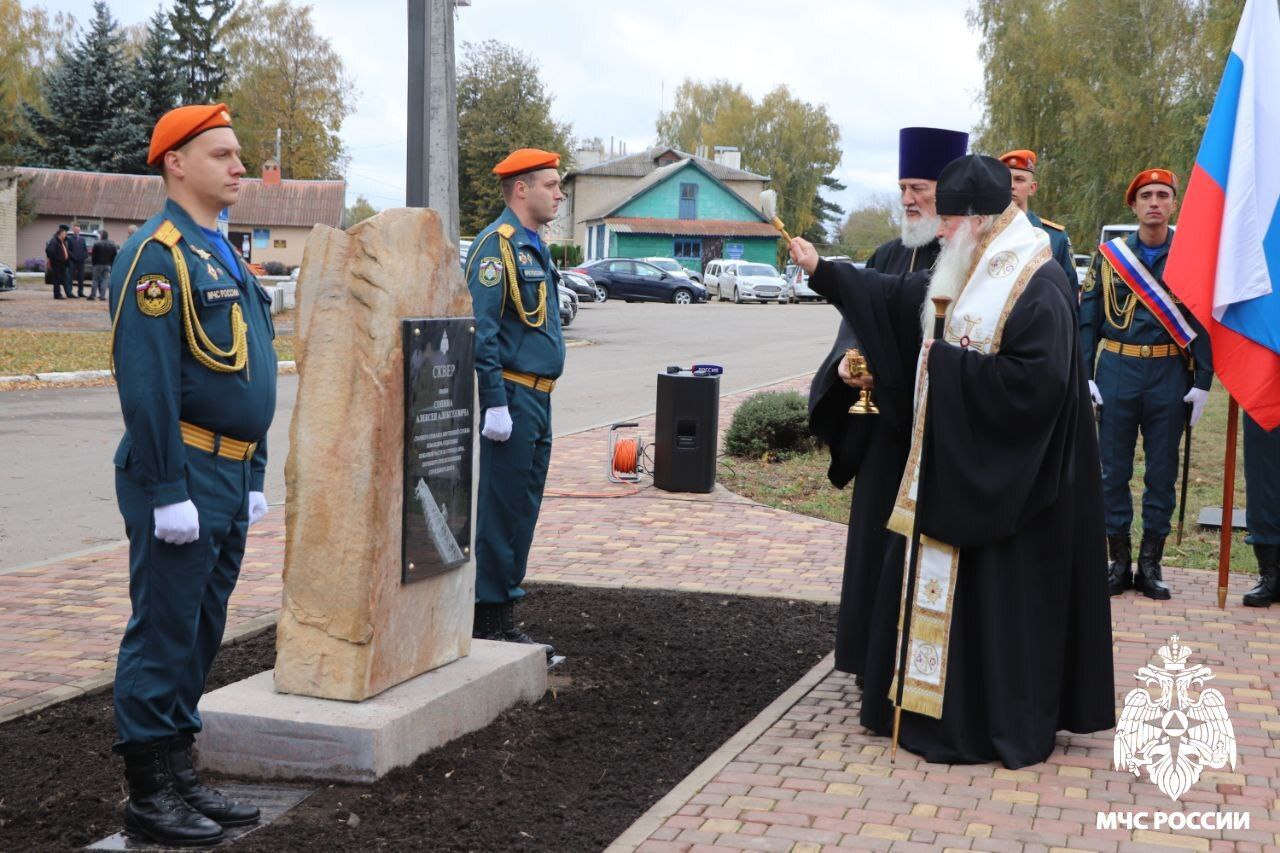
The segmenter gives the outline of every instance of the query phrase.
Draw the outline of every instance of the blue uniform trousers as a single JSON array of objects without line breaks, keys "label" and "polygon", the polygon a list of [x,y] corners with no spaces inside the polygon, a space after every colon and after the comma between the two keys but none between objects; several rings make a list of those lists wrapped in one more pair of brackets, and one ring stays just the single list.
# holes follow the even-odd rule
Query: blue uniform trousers
[{"label": "blue uniform trousers", "polygon": [[548,469],[552,444],[550,395],[506,380],[504,384],[513,427],[511,436],[506,442],[496,442],[482,437],[480,443],[480,475],[478,493],[476,551],[476,603],[481,604],[503,604],[524,597],[520,585],[524,578]]},{"label": "blue uniform trousers", "polygon": [[198,732],[203,728],[197,708],[210,667],[222,641],[229,598],[237,580],[248,529],[247,499],[250,485],[250,462],[225,459],[187,446],[187,489],[199,515],[199,538],[191,544],[176,546],[165,543],[154,536],[153,504],[142,487],[129,478],[127,463],[116,471],[117,496],[130,544],[130,595],[133,611],[119,649],[114,696],[118,739],[114,748],[122,753],[155,741]]},{"label": "blue uniform trousers", "polygon": [[1267,432],[1246,414],[1244,418],[1244,466],[1246,482],[1247,518],[1250,544],[1265,545],[1280,545],[1280,428]]},{"label": "blue uniform trousers", "polygon": [[1142,515],[1144,532],[1167,537],[1176,500],[1176,485],[1179,467],[1179,443],[1183,433],[1186,411],[1183,399],[1189,387],[1189,374],[1182,357],[1141,358],[1124,356],[1104,350],[1099,353],[1095,380],[1103,399],[1099,435],[1106,531],[1108,535],[1128,533],[1134,517],[1130,486],[1137,435],[1142,431],[1145,467]]}]

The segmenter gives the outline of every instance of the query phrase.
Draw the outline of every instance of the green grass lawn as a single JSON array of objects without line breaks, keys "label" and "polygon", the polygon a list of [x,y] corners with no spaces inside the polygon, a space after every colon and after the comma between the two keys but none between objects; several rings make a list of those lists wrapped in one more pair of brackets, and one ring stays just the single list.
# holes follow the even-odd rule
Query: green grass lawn
[{"label": "green grass lawn", "polygon": [[[110,332],[94,331],[49,331],[0,328],[0,376],[34,374],[38,373],[108,369]],[[276,338],[275,347],[280,361],[293,360],[293,336]]]},{"label": "green grass lawn", "polygon": [[[852,486],[837,491],[825,477],[830,455],[824,449],[775,463],[724,457],[719,470],[719,482],[734,492],[767,505],[841,523],[847,523]],[[1188,491],[1186,521],[1182,545],[1175,544],[1177,516],[1175,508],[1174,532],[1167,541],[1164,560],[1167,565],[1216,571],[1219,548],[1219,530],[1200,528],[1195,522],[1202,506],[1221,506],[1225,452],[1228,396],[1220,385],[1215,385],[1201,420],[1193,432],[1191,472]],[[1141,491],[1145,468],[1140,439],[1132,484],[1135,520],[1133,537],[1135,555],[1141,535]],[[1251,549],[1244,542],[1244,532],[1233,534],[1232,569],[1257,571]],[[1243,470],[1243,439],[1241,426],[1237,433],[1235,507],[1245,506]]]}]

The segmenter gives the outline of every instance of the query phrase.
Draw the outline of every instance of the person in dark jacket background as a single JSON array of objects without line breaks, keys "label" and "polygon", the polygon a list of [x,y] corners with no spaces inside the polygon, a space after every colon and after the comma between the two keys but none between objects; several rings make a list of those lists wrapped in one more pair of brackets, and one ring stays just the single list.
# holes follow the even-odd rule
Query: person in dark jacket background
[{"label": "person in dark jacket background", "polygon": [[118,247],[114,242],[110,241],[108,232],[103,230],[91,250],[92,274],[90,300],[99,299],[106,301],[111,269],[118,252]]},{"label": "person in dark jacket background", "polygon": [[85,297],[83,290],[84,286],[85,263],[88,259],[88,250],[79,225],[72,226],[72,232],[66,239],[66,249],[68,254],[70,275],[67,280],[68,294],[70,285],[73,279],[76,285],[76,297],[81,298]]},{"label": "person in dark jacket background", "polygon": [[53,285],[55,299],[64,299],[63,292],[67,297],[71,296],[69,277],[69,256],[66,241],[68,230],[68,226],[64,224],[59,226],[57,230],[47,243],[45,248],[47,261],[46,274],[46,282]]}]

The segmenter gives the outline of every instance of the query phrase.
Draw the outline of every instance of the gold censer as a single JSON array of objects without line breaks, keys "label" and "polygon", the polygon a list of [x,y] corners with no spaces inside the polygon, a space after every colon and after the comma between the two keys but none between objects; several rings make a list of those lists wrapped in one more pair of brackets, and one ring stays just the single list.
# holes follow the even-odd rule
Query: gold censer
[{"label": "gold censer", "polygon": [[[866,357],[856,348],[851,348],[845,353],[846,365],[849,373],[855,380],[868,375]],[[860,397],[848,410],[849,414],[863,415],[868,414],[878,414],[879,410],[872,400],[869,388],[863,388],[860,393]]]}]

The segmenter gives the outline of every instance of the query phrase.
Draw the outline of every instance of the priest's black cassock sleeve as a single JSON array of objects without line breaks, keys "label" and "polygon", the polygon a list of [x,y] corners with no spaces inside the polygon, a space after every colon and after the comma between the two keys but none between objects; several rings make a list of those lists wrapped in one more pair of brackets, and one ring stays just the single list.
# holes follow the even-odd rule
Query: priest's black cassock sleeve
[{"label": "priest's black cassock sleeve", "polygon": [[[1052,752],[1058,729],[1089,733],[1114,726],[1114,686],[1097,446],[1076,334],[1075,304],[1060,268],[1048,263],[1035,272],[1006,322],[999,351],[990,355],[937,343],[930,354],[930,417],[933,423],[920,499],[921,532],[960,548],[942,720],[904,713],[900,744],[930,761],[945,763],[1000,761],[1010,768],[1041,762]],[[898,370],[913,373],[916,353],[907,356],[909,338],[917,339],[927,284],[922,276],[897,277],[821,264],[810,285],[840,308],[864,344],[899,353]],[[900,549],[895,586],[889,593],[891,566],[887,561],[876,608],[892,615],[874,622],[867,652],[862,724],[888,735],[893,711],[887,695],[892,674],[902,570]]]},{"label": "priest's black cassock sleeve", "polygon": [[[887,551],[899,553],[902,541],[886,528],[908,452],[912,409],[912,379],[897,368],[902,355],[895,350],[886,351],[873,326],[861,332],[869,342],[865,347],[847,319],[842,320],[835,345],[815,376],[810,393],[810,430],[830,448],[831,462],[827,476],[839,488],[856,475],[852,494],[835,647],[835,668],[843,672],[863,674],[868,641]],[[847,349],[856,346],[868,357],[868,369],[877,382],[871,396],[879,409],[878,415],[850,415],[848,411],[858,394],[838,377],[837,368]],[[866,264],[869,269],[895,274],[932,267],[939,248],[936,240],[916,249],[906,247],[899,238],[881,245]],[[919,348],[919,335],[903,344],[914,354]]]}]

